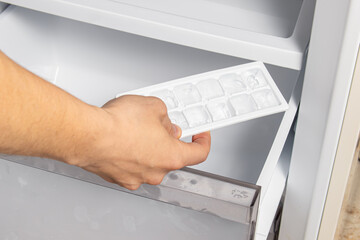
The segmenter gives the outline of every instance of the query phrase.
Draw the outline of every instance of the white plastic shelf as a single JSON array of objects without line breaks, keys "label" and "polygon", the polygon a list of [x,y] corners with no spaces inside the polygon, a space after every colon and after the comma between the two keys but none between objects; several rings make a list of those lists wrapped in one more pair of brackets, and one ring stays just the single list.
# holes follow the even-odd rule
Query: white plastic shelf
[{"label": "white plastic shelf", "polygon": [[233,56],[254,60],[298,70],[301,68],[303,55],[309,39],[311,28],[314,0],[259,0],[255,1],[249,0],[185,0],[181,1],[169,0],[63,0],[3,0],[5,2],[56,15],[89,23],[156,39]]}]

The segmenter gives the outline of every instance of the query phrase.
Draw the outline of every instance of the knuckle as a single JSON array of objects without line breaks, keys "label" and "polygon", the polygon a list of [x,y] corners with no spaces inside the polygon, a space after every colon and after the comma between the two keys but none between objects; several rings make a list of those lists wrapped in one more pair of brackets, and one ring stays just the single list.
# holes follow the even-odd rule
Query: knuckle
[{"label": "knuckle", "polygon": [[133,191],[137,190],[140,186],[141,185],[128,185],[127,189]]},{"label": "knuckle", "polygon": [[156,105],[163,103],[162,102],[162,100],[160,98],[152,96],[149,96],[148,99],[149,99],[151,104]]},{"label": "knuckle", "polygon": [[159,110],[160,114],[165,115],[167,115],[167,108],[164,102],[161,101],[160,105],[159,103]]},{"label": "knuckle", "polygon": [[156,109],[158,109],[161,114],[165,114],[167,113],[167,109],[166,105],[160,98],[156,97],[150,97],[151,100],[153,105]]},{"label": "knuckle", "polygon": [[123,186],[129,190],[134,191],[138,189],[141,185],[140,183],[135,183],[131,184],[124,184]]},{"label": "knuckle", "polygon": [[152,176],[147,182],[148,184],[153,185],[157,185],[161,184],[162,181],[164,177],[164,175],[160,175],[160,174],[156,176]]},{"label": "knuckle", "polygon": [[118,178],[114,179],[114,182],[120,186],[125,188],[129,190],[136,190],[140,187],[141,183],[140,182],[135,180],[135,179],[130,178],[128,179],[127,179]]}]

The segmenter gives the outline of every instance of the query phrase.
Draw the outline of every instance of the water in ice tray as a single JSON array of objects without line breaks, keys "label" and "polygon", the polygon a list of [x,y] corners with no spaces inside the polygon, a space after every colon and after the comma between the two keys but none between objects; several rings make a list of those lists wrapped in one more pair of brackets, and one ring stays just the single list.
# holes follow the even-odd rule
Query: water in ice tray
[{"label": "water in ice tray", "polygon": [[284,111],[287,109],[288,105],[276,85],[263,63],[259,62],[255,62],[204,73],[166,82],[125,93],[118,94],[117,97],[128,94],[159,97],[166,104],[170,120],[182,128],[182,138],[199,133],[264,116]]}]

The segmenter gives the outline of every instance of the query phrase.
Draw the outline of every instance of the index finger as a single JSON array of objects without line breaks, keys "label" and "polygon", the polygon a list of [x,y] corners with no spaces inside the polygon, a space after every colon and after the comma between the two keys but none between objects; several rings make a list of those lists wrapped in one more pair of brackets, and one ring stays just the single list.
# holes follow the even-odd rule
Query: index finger
[{"label": "index finger", "polygon": [[180,146],[182,150],[181,153],[181,157],[182,161],[184,164],[184,166],[195,165],[205,161],[209,153],[211,144],[211,137],[210,132],[205,132],[193,136],[192,138],[192,142],[191,143],[187,143],[180,141],[179,142]]}]

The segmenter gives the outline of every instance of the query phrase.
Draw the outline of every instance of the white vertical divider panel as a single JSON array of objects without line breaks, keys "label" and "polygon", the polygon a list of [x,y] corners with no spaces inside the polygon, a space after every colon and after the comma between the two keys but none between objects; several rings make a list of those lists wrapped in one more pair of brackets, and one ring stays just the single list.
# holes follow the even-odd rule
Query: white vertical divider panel
[{"label": "white vertical divider panel", "polygon": [[358,160],[356,156],[357,155],[356,151],[359,137],[360,127],[360,114],[359,110],[360,96],[360,50],[359,48],[354,74],[345,115],[340,137],[333,169],[332,172],[330,183],[323,214],[318,239],[320,240],[333,239],[338,239],[335,234],[337,230],[338,223],[341,212],[345,210],[341,208],[347,201],[343,202],[346,198],[346,192],[351,179],[349,177],[352,170],[356,171],[356,165]]},{"label": "white vertical divider panel", "polygon": [[304,71],[301,71],[289,102],[289,108],[285,113],[271,149],[258,180],[256,184],[262,187],[261,191],[258,221],[257,222],[256,239],[266,239],[275,216],[276,212],[278,206],[285,187],[293,143],[293,133],[291,129],[299,104],[304,75]]},{"label": "white vertical divider panel", "polygon": [[286,142],[278,162],[271,178],[269,181],[268,189],[267,193],[263,195],[262,201],[259,207],[258,219],[257,220],[256,233],[255,240],[267,239],[269,232],[271,227],[284,191],[288,174],[292,149],[293,142],[294,138],[294,133],[291,129],[287,136]]},{"label": "white vertical divider panel", "polygon": [[359,23],[360,12],[359,1],[348,0],[342,1],[330,0],[318,0],[316,6],[307,62],[303,89],[292,158],[290,168],[280,232],[280,239],[287,239],[298,240],[307,239],[312,240],[317,238],[321,221],[325,201],[341,128],[353,72],[359,40],[359,34],[360,30]]},{"label": "white vertical divider panel", "polygon": [[298,80],[295,86],[288,104],[289,106],[288,110],[286,111],[282,120],[278,131],[275,137],[272,148],[271,148],[266,161],[256,184],[262,187],[261,194],[262,192],[261,199],[261,203],[267,193],[270,182],[279,159],[284,147],[287,138],[290,130],[295,118],[298,108],[300,100],[302,85],[303,83],[304,71],[301,71],[299,75]]}]

